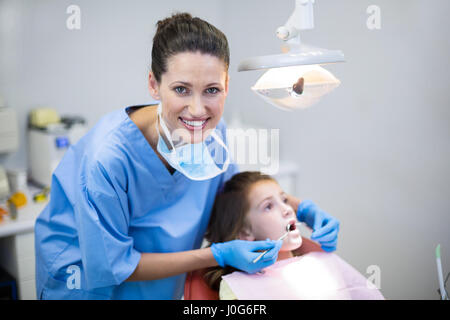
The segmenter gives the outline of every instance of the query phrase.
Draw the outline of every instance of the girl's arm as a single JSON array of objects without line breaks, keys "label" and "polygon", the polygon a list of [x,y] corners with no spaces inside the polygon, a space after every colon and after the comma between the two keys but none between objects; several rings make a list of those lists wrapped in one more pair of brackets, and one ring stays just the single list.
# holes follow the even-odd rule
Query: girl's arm
[{"label": "girl's arm", "polygon": [[201,249],[171,253],[142,253],[141,258],[135,270],[126,281],[140,281],[161,279],[192,271],[194,270],[217,266],[218,264],[214,257],[210,248],[203,248]]}]

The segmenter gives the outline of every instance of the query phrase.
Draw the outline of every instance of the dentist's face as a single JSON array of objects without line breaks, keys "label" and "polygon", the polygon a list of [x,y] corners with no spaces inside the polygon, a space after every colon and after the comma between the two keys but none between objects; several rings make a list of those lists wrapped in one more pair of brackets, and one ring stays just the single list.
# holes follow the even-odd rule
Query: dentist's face
[{"label": "dentist's face", "polygon": [[[286,232],[286,226],[298,222],[293,208],[288,204],[286,195],[276,181],[264,180],[253,184],[248,195],[248,199],[250,208],[246,216],[248,227],[241,234],[240,238],[246,240],[254,241],[255,240],[264,240],[268,238],[276,240]],[[294,231],[290,231],[288,235],[283,241],[283,245],[280,251],[293,251],[302,245],[302,240],[298,227]]]},{"label": "dentist's face", "polygon": [[150,75],[150,90],[153,98],[162,101],[162,116],[173,137],[180,137],[187,143],[197,143],[203,141],[220,121],[224,108],[225,99],[228,92],[228,75],[225,63],[217,57],[207,54],[186,52],[176,54],[168,59],[167,70],[161,77],[161,83],[157,82],[152,73]]}]

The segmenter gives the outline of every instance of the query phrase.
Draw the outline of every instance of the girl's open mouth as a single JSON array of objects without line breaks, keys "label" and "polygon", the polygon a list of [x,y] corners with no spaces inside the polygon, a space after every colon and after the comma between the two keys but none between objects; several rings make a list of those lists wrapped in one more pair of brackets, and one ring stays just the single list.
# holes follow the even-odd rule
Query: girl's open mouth
[{"label": "girl's open mouth", "polygon": [[293,231],[297,229],[296,223],[297,222],[293,221],[289,223],[289,231]]}]

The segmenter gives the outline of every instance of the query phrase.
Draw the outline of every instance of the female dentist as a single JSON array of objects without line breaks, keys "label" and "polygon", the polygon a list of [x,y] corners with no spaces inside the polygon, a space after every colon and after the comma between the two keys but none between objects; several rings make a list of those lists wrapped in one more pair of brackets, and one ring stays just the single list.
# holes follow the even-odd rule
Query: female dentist
[{"label": "female dentist", "polygon": [[[236,164],[229,162],[224,123],[221,119],[228,90],[229,50],[227,40],[223,33],[205,21],[185,13],[175,15],[158,22],[152,50],[152,69],[149,75],[149,89],[153,98],[160,101],[159,105],[138,106],[130,107],[108,114],[75,145],[70,148],[54,172],[52,179],[50,202],[37,219],[35,229],[37,295],[39,299],[181,299],[186,272],[216,265],[229,266],[251,273],[256,272],[275,263],[282,241],[234,241],[213,244],[210,248],[200,248],[215,196],[225,181],[238,171]],[[288,203],[296,209],[300,221],[305,221],[313,230],[312,238],[321,243],[323,248],[329,251],[336,250],[339,222],[312,203],[290,196]],[[258,250],[270,250],[258,263],[251,263],[259,255]],[[217,154],[223,155],[225,159],[217,160]],[[212,155],[211,148],[220,151]]]}]

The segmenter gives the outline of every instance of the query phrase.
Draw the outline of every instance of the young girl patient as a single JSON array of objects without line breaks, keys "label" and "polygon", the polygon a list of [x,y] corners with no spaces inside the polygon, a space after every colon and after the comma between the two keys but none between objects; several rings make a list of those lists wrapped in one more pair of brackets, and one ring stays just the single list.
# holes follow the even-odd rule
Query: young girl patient
[{"label": "young girl patient", "polygon": [[226,183],[222,192],[216,197],[206,235],[206,239],[211,243],[231,241],[237,239],[253,241],[271,239],[276,240],[286,233],[287,227],[291,230],[284,239],[276,263],[256,274],[248,274],[229,267],[215,267],[208,269],[204,276],[206,281],[211,288],[219,292],[220,299],[383,299],[381,293],[357,271],[336,255],[332,253],[327,253],[317,248],[311,252],[301,255],[302,238],[297,223],[298,223],[294,209],[288,205],[286,195],[273,177],[256,172],[242,172],[235,175]]}]

